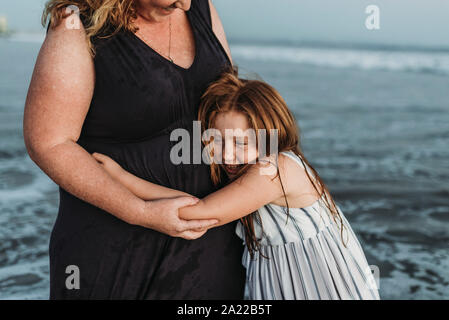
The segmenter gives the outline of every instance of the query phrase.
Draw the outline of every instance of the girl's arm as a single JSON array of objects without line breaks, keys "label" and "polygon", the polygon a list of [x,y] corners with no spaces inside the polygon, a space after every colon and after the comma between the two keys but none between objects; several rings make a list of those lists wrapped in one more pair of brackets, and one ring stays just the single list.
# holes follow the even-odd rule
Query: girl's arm
[{"label": "girl's arm", "polygon": [[[259,162],[250,166],[246,173],[229,184],[213,193],[200,200],[197,204],[187,208],[188,207],[179,209],[180,217],[187,220],[192,219],[198,219],[206,217],[213,217],[219,221],[214,227],[223,225],[246,216],[267,204],[282,197],[283,193],[279,179],[276,175],[275,165],[263,163]],[[278,156],[278,165],[283,167],[283,155]],[[285,178],[280,170],[281,180],[285,182]]]},{"label": "girl's arm", "polygon": [[173,198],[185,196],[192,196],[190,194],[180,191],[155,184],[140,178],[126,171],[116,162],[111,158],[105,155],[98,153],[93,153],[92,156],[96,159],[115,181],[120,183],[124,186],[136,196],[141,199],[149,201],[167,198]]},{"label": "girl's arm", "polygon": [[[222,225],[238,219],[247,215],[255,211],[264,205],[282,197],[283,195],[281,186],[279,182],[279,178],[275,178],[276,174],[275,166],[269,163],[262,163],[260,162],[251,166],[245,174],[228,185],[202,199],[195,205],[179,209],[180,217],[187,220],[194,219],[217,219],[219,222],[214,227]],[[94,153],[93,157],[102,164],[106,171],[116,180],[123,184],[133,193],[137,196],[143,199],[149,199],[156,195],[163,198],[181,196],[186,195],[186,193],[157,185],[141,179],[127,172],[122,168],[112,159],[104,155]],[[281,153],[278,158],[278,166],[284,167],[284,157]],[[280,170],[280,174],[283,181],[286,180],[283,174],[284,170]]]}]

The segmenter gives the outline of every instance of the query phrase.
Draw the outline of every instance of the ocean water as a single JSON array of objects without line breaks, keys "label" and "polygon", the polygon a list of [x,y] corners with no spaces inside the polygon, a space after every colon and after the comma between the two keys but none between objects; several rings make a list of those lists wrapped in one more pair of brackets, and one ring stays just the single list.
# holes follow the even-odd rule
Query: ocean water
[{"label": "ocean water", "polygon": [[[234,59],[243,74],[261,77],[279,90],[295,114],[301,130],[302,146],[306,156],[325,181],[360,239],[370,264],[378,266],[380,271],[380,291],[382,299],[449,299],[449,67],[449,50],[395,50],[380,48],[297,47],[274,44],[245,44],[238,42],[231,45]],[[28,158],[23,142],[22,129],[23,106],[33,67],[43,36],[20,35],[11,39],[0,39],[0,299],[47,299],[49,293],[48,268],[48,241],[58,206],[57,186]]]}]

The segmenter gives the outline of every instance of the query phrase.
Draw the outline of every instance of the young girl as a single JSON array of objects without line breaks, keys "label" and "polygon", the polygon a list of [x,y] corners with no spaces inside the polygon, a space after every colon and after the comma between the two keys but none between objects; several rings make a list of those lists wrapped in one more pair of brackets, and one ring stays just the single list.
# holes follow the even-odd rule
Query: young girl
[{"label": "young girl", "polygon": [[[236,231],[243,241],[245,248],[242,262],[247,269],[246,296],[251,299],[379,299],[377,287],[359,242],[340,209],[333,201],[326,186],[300,150],[299,132],[295,120],[281,96],[276,90],[264,82],[240,79],[235,71],[226,73],[208,88],[202,98],[198,116],[203,130],[214,129],[219,133],[206,142],[210,154],[212,180],[217,186],[224,178],[229,183],[224,187],[202,199],[195,205],[182,208],[178,212],[182,219],[218,219],[218,226],[240,219]],[[162,197],[167,198],[187,195],[182,192],[153,184],[128,173],[113,160],[102,154],[92,154],[113,177],[142,199],[151,200]],[[259,146],[263,144],[271,148],[266,155]],[[244,132],[249,129],[255,131],[255,137]],[[265,137],[256,133],[266,129]],[[269,135],[274,128],[276,135]],[[270,150],[276,145],[278,150]]]}]

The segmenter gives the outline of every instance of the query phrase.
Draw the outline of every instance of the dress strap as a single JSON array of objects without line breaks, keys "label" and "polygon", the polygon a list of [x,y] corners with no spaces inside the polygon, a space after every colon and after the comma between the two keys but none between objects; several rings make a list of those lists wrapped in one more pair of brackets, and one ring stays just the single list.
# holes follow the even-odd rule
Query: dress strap
[{"label": "dress strap", "polygon": [[301,161],[301,157],[296,154],[292,151],[288,150],[290,151],[285,151],[279,152],[289,157],[294,160],[303,168],[308,171],[308,172],[312,177],[314,176],[313,173],[310,168],[306,164]]},{"label": "dress strap", "polygon": [[197,10],[202,18],[207,24],[210,28],[212,28],[212,24],[211,13],[210,9],[209,0],[193,0],[192,3],[190,11],[191,10]]}]

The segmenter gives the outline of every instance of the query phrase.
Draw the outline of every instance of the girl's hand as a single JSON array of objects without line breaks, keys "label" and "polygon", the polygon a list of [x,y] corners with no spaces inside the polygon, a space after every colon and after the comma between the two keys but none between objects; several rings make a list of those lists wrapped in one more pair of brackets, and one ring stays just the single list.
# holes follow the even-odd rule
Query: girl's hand
[{"label": "girl's hand", "polygon": [[179,209],[183,207],[195,205],[200,200],[191,196],[184,196],[170,199],[163,199],[145,202],[144,208],[142,213],[134,224],[155,230],[173,237],[179,237],[188,240],[192,240],[200,238],[207,232],[209,228],[216,226],[219,221],[216,219],[205,219],[185,220],[179,217]]},{"label": "girl's hand", "polygon": [[111,158],[103,154],[97,153],[93,153],[92,155],[113,178],[118,179],[125,171],[118,163]]}]

